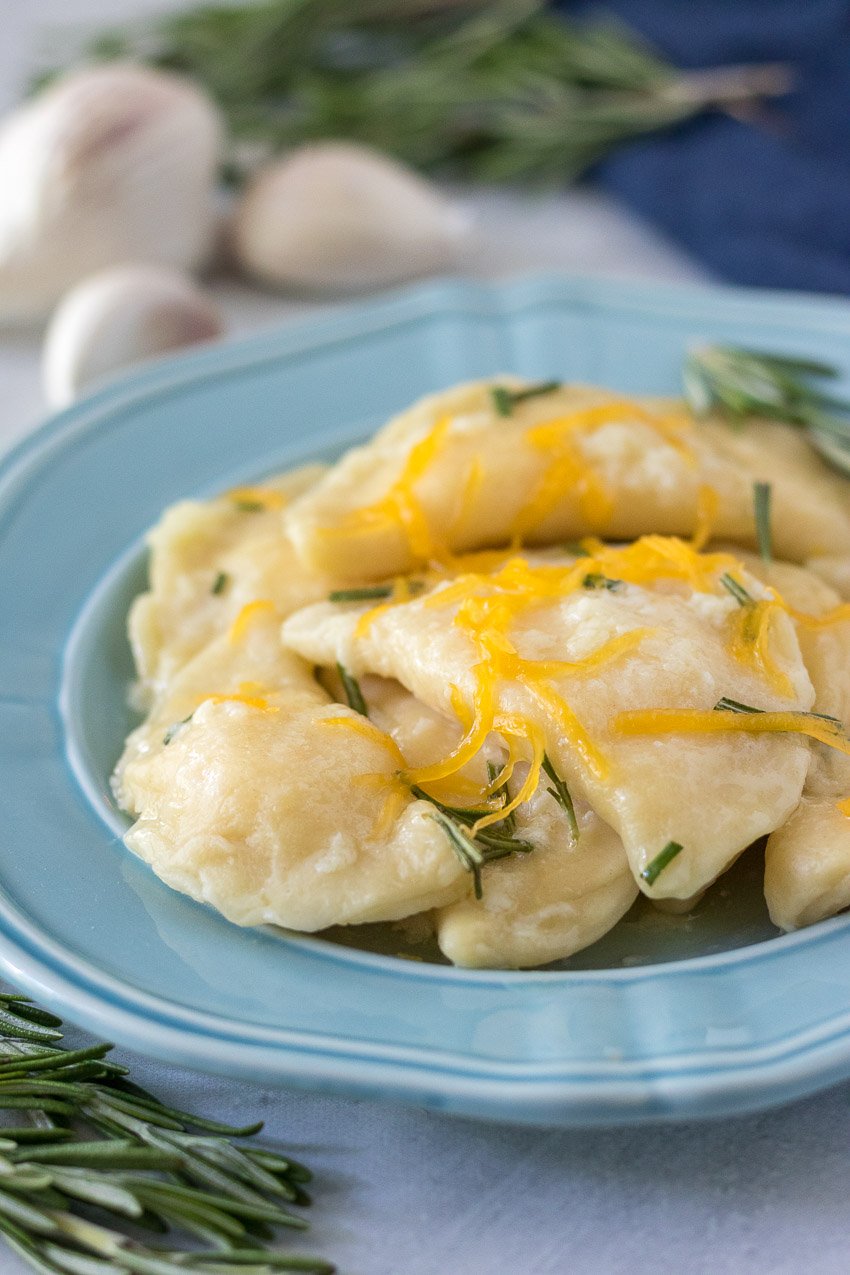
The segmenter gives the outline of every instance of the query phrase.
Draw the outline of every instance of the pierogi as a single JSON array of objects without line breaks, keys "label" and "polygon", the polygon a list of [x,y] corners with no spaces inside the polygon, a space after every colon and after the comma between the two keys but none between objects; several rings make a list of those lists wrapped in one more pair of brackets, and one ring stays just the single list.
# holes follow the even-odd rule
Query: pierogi
[{"label": "pierogi", "polygon": [[[166,882],[241,925],[271,924],[305,932],[420,916],[447,959],[461,966],[521,968],[562,960],[597,941],[644,895],[669,911],[688,911],[746,849],[766,838],[765,894],[773,924],[791,930],[850,906],[850,657],[850,489],[791,426],[760,420],[736,431],[720,420],[695,420],[681,403],[580,386],[533,385],[505,376],[430,395],[339,460],[170,508],[150,535],[150,589],[135,601],[128,621],[138,678],[133,694],[146,719],[130,734],[113,779],[117,799],[134,820],[125,841]],[[753,482],[770,484],[772,559],[757,554]]]}]

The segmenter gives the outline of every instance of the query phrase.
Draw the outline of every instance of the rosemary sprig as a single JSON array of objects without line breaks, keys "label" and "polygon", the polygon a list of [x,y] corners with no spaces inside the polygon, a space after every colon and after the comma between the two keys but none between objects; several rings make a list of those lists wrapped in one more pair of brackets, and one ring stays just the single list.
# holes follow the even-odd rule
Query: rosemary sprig
[{"label": "rosemary sprig", "polygon": [[[190,1270],[200,1275],[265,1275],[273,1270],[331,1275],[333,1265],[309,1256],[269,1250],[265,1246],[277,1227],[304,1229],[306,1221],[288,1207],[307,1203],[308,1169],[267,1147],[233,1141],[259,1132],[260,1124],[235,1129],[167,1106],[127,1079],[127,1069],[106,1057],[113,1046],[103,1043],[72,1051],[61,1046],[61,1020],[18,995],[0,994],[0,1110],[24,1112],[29,1125],[0,1127],[0,1234],[14,1251],[38,1272],[77,1275],[175,1275]],[[174,1230],[206,1245],[200,1250],[149,1243],[138,1237],[145,1231],[166,1234]]]},{"label": "rosemary sprig", "polygon": [[514,825],[505,820],[501,831],[498,824],[481,830],[473,836],[469,829],[482,816],[493,812],[494,806],[486,806],[475,808],[453,807],[440,802],[413,783],[410,790],[414,796],[429,803],[433,808],[432,816],[443,830],[462,865],[473,875],[475,899],[483,898],[481,870],[485,865],[515,853],[528,853],[534,850],[532,843],[512,836]]},{"label": "rosemary sprig", "polygon": [[771,504],[772,494],[772,487],[770,483],[757,481],[753,483],[754,512],[757,541],[760,556],[765,563],[770,563],[772,559]]},{"label": "rosemary sprig", "polygon": [[573,841],[577,841],[580,835],[578,823],[572,798],[565,781],[557,774],[548,754],[544,753],[542,768],[554,786],[547,788],[548,793],[555,799],[565,812],[569,825]]},{"label": "rosemary sprig", "polygon": [[517,390],[512,390],[502,386],[495,386],[491,388],[491,396],[497,414],[504,417],[511,417],[515,405],[533,397],[549,394],[561,386],[561,382],[553,380],[536,384]]},{"label": "rosemary sprig", "polygon": [[776,65],[679,72],[626,29],[607,20],[580,25],[548,11],[543,0],[455,0],[450,4],[424,0],[245,0],[220,6],[207,3],[105,33],[89,51],[96,57],[141,60],[189,75],[204,85],[224,112],[234,144],[227,166],[234,179],[272,152],[321,137],[347,137],[372,145],[419,167],[485,180],[540,180],[561,183],[577,175],[621,141],[684,121],[707,109],[731,107],[788,89],[788,71]]},{"label": "rosemary sprig", "polygon": [[342,684],[349,706],[355,711],[368,718],[368,709],[358,681],[341,663],[337,662],[336,666],[338,675]]},{"label": "rosemary sprig", "polygon": [[668,865],[682,852],[684,847],[675,841],[669,841],[665,847],[654,857],[640,873],[641,878],[649,885],[653,884]]},{"label": "rosemary sprig", "polygon": [[168,727],[163,737],[163,745],[169,745],[184,725],[188,724],[191,721],[194,714],[190,713],[186,718],[174,723]]},{"label": "rosemary sprig", "polygon": [[690,350],[684,363],[683,378],[685,394],[693,411],[702,416],[715,409],[736,424],[751,416],[760,416],[780,420],[806,430],[812,442],[828,459],[846,470],[850,470],[850,404],[825,392],[819,382],[837,377],[838,371],[834,366],[807,358],[781,355],[721,345],[706,345]]}]

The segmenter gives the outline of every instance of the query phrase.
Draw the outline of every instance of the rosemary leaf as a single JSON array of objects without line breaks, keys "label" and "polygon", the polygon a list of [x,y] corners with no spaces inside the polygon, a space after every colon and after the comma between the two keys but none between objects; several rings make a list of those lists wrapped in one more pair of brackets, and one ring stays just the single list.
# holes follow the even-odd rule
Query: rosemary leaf
[{"label": "rosemary leaf", "polygon": [[495,386],[491,388],[491,395],[495,409],[498,415],[505,417],[511,416],[515,405],[530,398],[548,394],[561,387],[561,381],[548,381],[539,383],[517,390],[511,390],[502,386]]},{"label": "rosemary leaf", "polygon": [[369,716],[368,709],[358,681],[353,675],[349,673],[341,663],[337,662],[337,671],[345,693],[349,707],[365,717]]},{"label": "rosemary leaf", "polygon": [[764,563],[770,563],[772,558],[771,507],[772,487],[770,483],[756,481],[753,485],[754,511],[756,531],[759,553]]},{"label": "rosemary leaf", "polygon": [[[725,711],[737,713],[762,713],[768,711],[722,696],[713,707],[715,711]],[[838,717],[815,712],[800,710],[785,710],[793,717],[813,718],[827,722],[843,729],[844,723]]]},{"label": "rosemary leaf", "polygon": [[640,873],[641,878],[648,884],[652,886],[664,869],[683,851],[683,845],[671,840],[647,865]]},{"label": "rosemary leaf", "polygon": [[736,580],[728,573],[724,573],[719,577],[719,582],[732,596],[742,606],[754,606],[755,600],[742,584]]},{"label": "rosemary leaf", "polygon": [[578,841],[580,832],[573,801],[566,783],[557,773],[548,755],[544,753],[542,768],[554,785],[546,790],[555,799],[565,812],[569,825],[573,841]]},{"label": "rosemary leaf", "polygon": [[225,590],[229,582],[229,575],[221,570],[217,575],[211,589],[211,593],[217,596],[222,594]]},{"label": "rosemary leaf", "polygon": [[766,711],[726,697],[721,697],[714,706],[714,711],[727,711],[739,713],[758,713]]},{"label": "rosemary leaf", "polygon": [[600,589],[604,589],[614,592],[621,588],[623,584],[622,580],[607,577],[600,573],[589,573],[584,578],[582,582],[582,587],[589,590]]},{"label": "rosemary leaf", "polygon": [[355,602],[385,599],[391,597],[393,592],[393,585],[377,585],[354,588],[334,590],[329,593],[327,600],[333,603]]},{"label": "rosemary leaf", "polygon": [[167,746],[171,743],[181,728],[192,720],[193,713],[191,713],[180,721],[172,724],[166,731],[163,737],[163,745]]},{"label": "rosemary leaf", "polygon": [[486,860],[481,849],[462,826],[447,815],[439,806],[433,805],[432,816],[444,831],[451,846],[463,867],[472,874],[473,878],[475,898],[479,900],[483,897],[481,878],[481,868]]}]

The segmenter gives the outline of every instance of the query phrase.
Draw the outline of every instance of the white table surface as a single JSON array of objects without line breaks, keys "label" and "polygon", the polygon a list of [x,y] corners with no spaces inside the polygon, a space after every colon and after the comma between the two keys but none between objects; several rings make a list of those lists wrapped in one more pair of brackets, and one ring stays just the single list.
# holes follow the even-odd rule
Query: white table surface
[{"label": "white table surface", "polygon": [[[304,1095],[180,1071],[119,1052],[138,1080],[166,1100],[224,1120],[267,1119],[267,1132],[304,1158],[317,1172],[312,1236],[301,1244],[336,1260],[342,1275],[686,1275],[819,1275],[850,1270],[850,1085],[781,1110],[725,1122],[599,1132],[548,1132],[480,1124],[396,1107]],[[531,268],[688,280],[705,278],[696,265],[592,191],[532,199],[507,194],[459,195],[477,217],[478,229],[462,268],[474,277],[495,277]],[[166,6],[140,0],[0,0],[0,109],[13,101],[48,27],[59,22],[106,19]],[[0,333],[0,448],[24,434],[45,416],[39,383],[37,334]],[[232,286],[216,289],[234,334],[294,318],[311,307]],[[0,1248],[0,1273],[15,1275],[25,1267]]]}]

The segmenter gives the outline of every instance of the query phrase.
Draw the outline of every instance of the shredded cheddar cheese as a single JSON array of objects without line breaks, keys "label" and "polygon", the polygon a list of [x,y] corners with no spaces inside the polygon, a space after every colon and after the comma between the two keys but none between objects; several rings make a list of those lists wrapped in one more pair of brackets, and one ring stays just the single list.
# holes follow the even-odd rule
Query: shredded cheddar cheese
[{"label": "shredded cheddar cheese", "polygon": [[836,809],[841,813],[849,818],[850,818],[850,797],[842,800],[836,804]]},{"label": "shredded cheddar cheese", "polygon": [[349,715],[345,714],[327,716],[320,719],[323,725],[345,728],[384,748],[392,754],[394,760],[399,768],[404,767],[404,759],[402,754],[392,737],[383,731],[367,718],[353,712]]},{"label": "shredded cheddar cheese", "polygon": [[381,526],[400,527],[404,533],[412,555],[418,562],[440,558],[444,550],[430,526],[415,489],[417,484],[426,473],[441,449],[453,419],[447,416],[441,418],[431,430],[412,447],[401,472],[384,497],[372,504],[355,511],[344,522],[342,532],[347,535],[368,533]]},{"label": "shredded cheddar cheese", "polygon": [[261,616],[275,613],[274,603],[270,600],[261,599],[250,602],[243,606],[235,618],[230,628],[228,636],[231,643],[238,643],[244,639],[253,623]]},{"label": "shredded cheddar cheese", "polygon": [[230,703],[236,703],[265,712],[277,713],[280,706],[273,705],[263,696],[246,694],[241,692],[214,694],[206,698],[213,704]]},{"label": "shredded cheddar cheese", "polygon": [[704,734],[723,733],[732,731],[755,734],[768,733],[799,733],[850,756],[850,741],[840,725],[804,712],[774,712],[766,711],[737,713],[725,711],[681,709],[651,709],[620,713],[613,721],[613,728],[621,734],[630,736],[677,733]]}]

